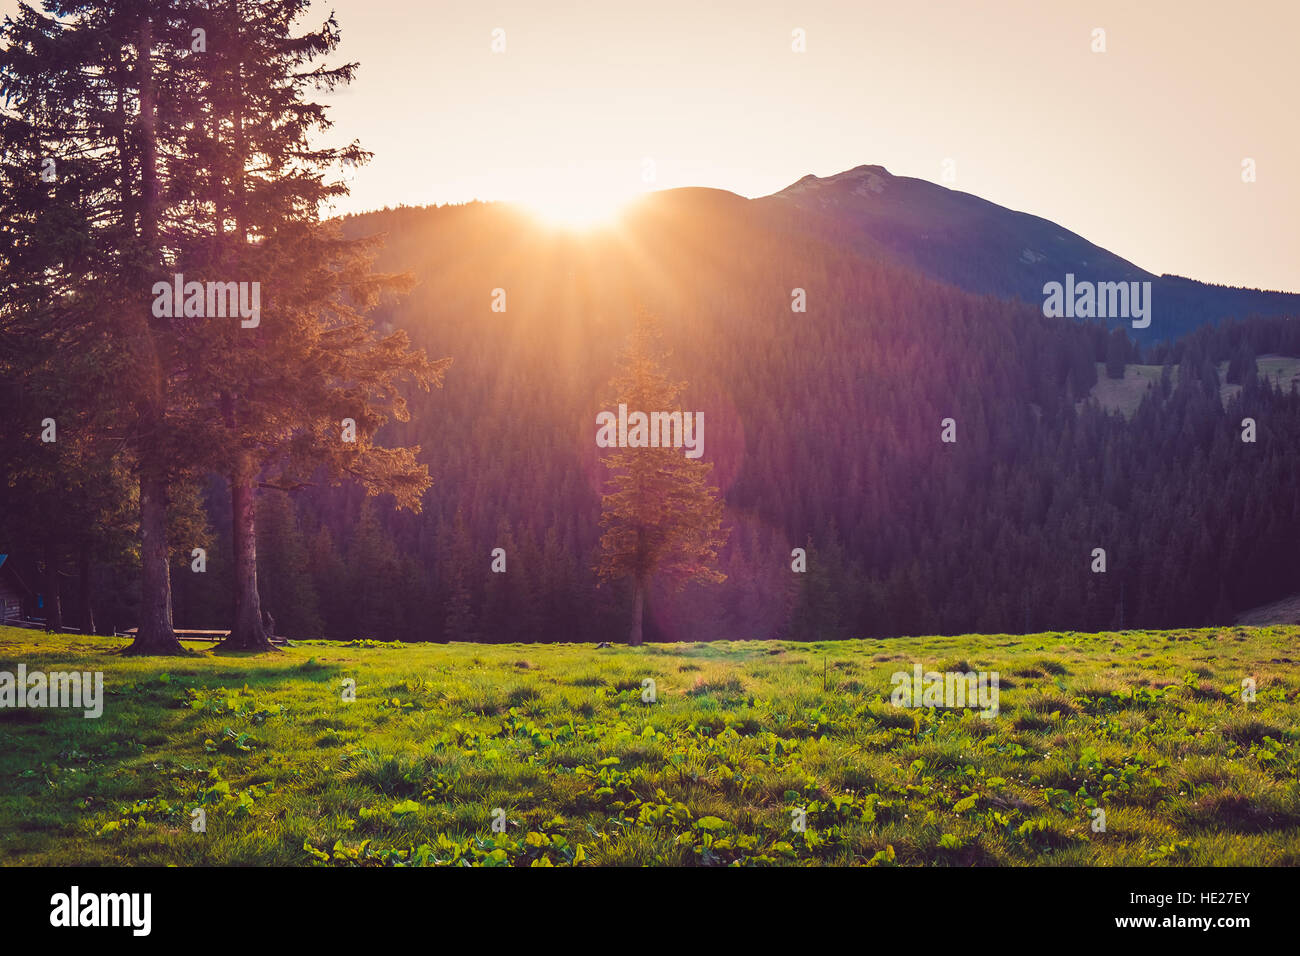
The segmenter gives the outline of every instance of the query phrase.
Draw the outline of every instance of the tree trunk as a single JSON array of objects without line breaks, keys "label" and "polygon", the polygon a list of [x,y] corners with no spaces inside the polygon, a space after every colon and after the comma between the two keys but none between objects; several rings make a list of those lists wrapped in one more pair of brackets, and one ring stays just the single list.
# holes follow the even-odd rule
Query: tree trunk
[{"label": "tree trunk", "polygon": [[630,646],[640,646],[643,641],[643,619],[646,585],[642,578],[637,578],[635,584],[633,607],[633,619],[628,642]]},{"label": "tree trunk", "polygon": [[124,653],[140,655],[180,654],[185,653],[174,632],[167,541],[166,512],[167,504],[166,481],[156,474],[142,473],[140,480],[141,605],[137,637]]},{"label": "tree trunk", "polygon": [[78,598],[77,617],[79,626],[83,634],[94,634],[96,631],[92,607],[92,567],[89,546],[83,544],[78,553]]},{"label": "tree trunk", "polygon": [[221,649],[267,651],[274,650],[264,627],[257,581],[255,499],[255,485],[257,470],[250,453],[244,451],[239,454],[230,478],[231,489],[234,556],[235,616],[230,636],[221,644]]},{"label": "tree trunk", "polygon": [[[268,626],[263,621],[257,580],[255,486],[258,470],[251,452],[240,450],[230,476],[235,567],[235,617],[230,635],[221,645],[221,649],[260,651],[275,651],[269,640]],[[237,261],[243,261],[243,245],[248,241],[245,200],[245,174],[248,158],[242,115],[242,72],[237,66],[232,75],[234,97],[233,130],[238,166],[232,166],[233,211],[236,225],[233,247]],[[228,393],[222,395],[223,412],[228,428],[237,428],[236,397]],[[224,225],[225,210],[218,187],[218,239],[223,258],[226,252]]]},{"label": "tree trunk", "polygon": [[[165,429],[167,374],[149,319],[143,317],[137,324],[139,368],[136,373],[146,377],[145,391],[137,403],[141,440],[139,451],[141,578],[141,604],[137,637],[124,653],[139,655],[177,655],[185,653],[174,633],[167,535],[167,481],[162,436]],[[140,269],[141,288],[148,288],[150,268],[162,259],[158,253],[158,187],[155,101],[152,55],[152,21],[146,17],[140,22],[137,66],[140,103],[138,125],[141,176],[140,219],[139,230],[141,243],[150,263]]]},{"label": "tree trunk", "polygon": [[61,632],[64,627],[60,598],[58,560],[55,556],[53,549],[47,548],[44,553],[43,596],[44,602],[44,613],[47,631]]}]

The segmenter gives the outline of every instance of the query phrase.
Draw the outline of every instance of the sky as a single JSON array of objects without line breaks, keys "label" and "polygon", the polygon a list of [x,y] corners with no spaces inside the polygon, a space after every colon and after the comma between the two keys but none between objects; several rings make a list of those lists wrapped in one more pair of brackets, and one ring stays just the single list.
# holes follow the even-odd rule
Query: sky
[{"label": "sky", "polygon": [[[1294,73],[1300,9],[1297,0],[1143,0],[904,0],[653,0],[471,0],[316,0],[313,16],[336,12],[343,31],[340,56],[362,64],[352,87],[327,97],[340,141],[355,138],[376,154],[373,163],[354,172],[353,194],[337,211],[354,212],[388,206],[508,199],[579,219],[649,189],[708,185],[752,197],[775,192],[809,173],[825,176],[862,164],[881,164],[893,173],[943,182],[1005,206],[1051,219],[1145,268],[1218,283],[1300,291],[1300,83]],[[1243,182],[1243,160],[1254,160],[1255,182]],[[792,50],[794,30],[804,30],[806,51]],[[493,52],[493,30],[504,31],[504,51]],[[1096,29],[1104,30],[1105,52],[1094,52]]]}]

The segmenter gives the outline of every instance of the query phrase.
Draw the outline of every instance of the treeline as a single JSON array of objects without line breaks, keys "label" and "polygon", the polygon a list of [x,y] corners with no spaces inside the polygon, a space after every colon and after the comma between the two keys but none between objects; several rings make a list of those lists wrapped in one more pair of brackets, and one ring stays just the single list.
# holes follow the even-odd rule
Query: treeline
[{"label": "treeline", "polygon": [[[595,582],[600,480],[593,447],[596,400],[639,301],[660,316],[674,365],[706,420],[705,457],[715,463],[732,533],[720,557],[725,583],[651,594],[647,639],[792,638],[1210,624],[1300,587],[1294,550],[1300,514],[1300,397],[1243,369],[1240,392],[1224,404],[1216,365],[1266,353],[1300,355],[1297,322],[1274,319],[1234,322],[1141,350],[1119,330],[1044,318],[1037,309],[960,293],[889,265],[848,255],[761,220],[725,196],[662,196],[635,213],[617,236],[585,240],[552,236],[506,208],[481,205],[378,213],[349,223],[349,230],[388,234],[382,267],[412,270],[418,281],[412,296],[383,316],[433,353],[456,356],[446,390],[413,400],[411,422],[390,428],[389,440],[423,445],[434,481],[422,515],[397,514],[347,490],[306,489],[277,524],[286,542],[261,562],[265,592],[316,596],[280,602],[287,633],[434,640],[602,640],[622,633],[630,595]],[[1118,357],[1168,366],[1130,421],[1087,400],[1099,366]],[[500,546],[510,555],[507,574],[490,572],[490,552]],[[790,570],[795,547],[808,551],[807,573]],[[939,441],[944,418],[955,419],[957,443]],[[794,288],[806,290],[807,313],[790,311]],[[1240,440],[1246,416],[1257,421],[1257,442]],[[1093,573],[1093,549],[1105,549],[1106,573]],[[505,313],[490,310],[497,289],[506,293]]]}]

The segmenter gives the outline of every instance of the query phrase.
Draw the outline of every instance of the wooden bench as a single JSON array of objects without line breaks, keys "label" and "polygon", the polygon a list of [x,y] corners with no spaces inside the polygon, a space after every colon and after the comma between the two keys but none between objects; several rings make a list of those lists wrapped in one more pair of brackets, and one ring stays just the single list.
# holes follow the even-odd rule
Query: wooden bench
[{"label": "wooden bench", "polygon": [[[175,629],[174,632],[179,640],[186,641],[206,641],[219,642],[228,637],[231,633],[229,629]],[[287,643],[287,638],[281,636],[273,635],[269,639],[272,644],[282,644]],[[138,628],[132,628],[121,632],[121,636],[133,637],[138,633]]]},{"label": "wooden bench", "polygon": [[46,622],[42,619],[26,618],[8,618],[0,622],[5,626],[46,631],[48,632],[49,629]]},{"label": "wooden bench", "polygon": [[[202,641],[220,641],[229,636],[231,630],[179,629],[173,630],[179,640]],[[121,633],[124,636],[135,637],[138,632],[138,628],[131,628]]]}]

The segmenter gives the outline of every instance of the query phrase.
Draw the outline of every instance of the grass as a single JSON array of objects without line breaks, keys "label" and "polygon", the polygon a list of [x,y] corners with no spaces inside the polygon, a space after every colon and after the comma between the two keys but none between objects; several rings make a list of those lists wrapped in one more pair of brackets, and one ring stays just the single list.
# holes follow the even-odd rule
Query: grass
[{"label": "grass", "polygon": [[[583,645],[417,645],[300,643],[274,655],[137,659],[113,654],[125,641],[0,629],[0,670],[103,670],[107,698],[102,719],[58,709],[0,711],[0,864],[512,865],[777,864],[959,865],[1300,864],[1300,757],[1295,656],[1300,627],[907,638],[816,644],[762,642],[596,648]],[[889,676],[916,661],[929,669],[998,670],[1001,678],[1000,714],[987,720],[972,710],[895,708]],[[1241,682],[1256,681],[1257,701],[1242,702]],[[1093,832],[1093,810],[1105,810],[1105,832]],[[355,702],[343,701],[343,680],[355,681]],[[195,809],[203,809],[206,832],[192,831]],[[807,829],[791,828],[800,811]]]},{"label": "grass", "polygon": [[[1089,393],[1107,411],[1118,411],[1130,420],[1149,390],[1159,388],[1163,367],[1159,365],[1144,365],[1132,364],[1126,365],[1123,379],[1112,379],[1107,376],[1105,363],[1096,363],[1098,380]],[[1175,385],[1178,380],[1176,367],[1171,372],[1171,383]]]}]

